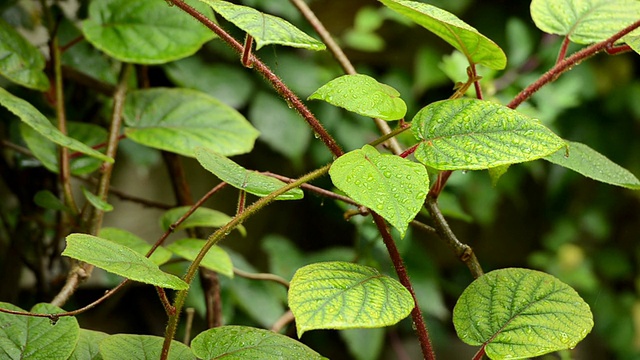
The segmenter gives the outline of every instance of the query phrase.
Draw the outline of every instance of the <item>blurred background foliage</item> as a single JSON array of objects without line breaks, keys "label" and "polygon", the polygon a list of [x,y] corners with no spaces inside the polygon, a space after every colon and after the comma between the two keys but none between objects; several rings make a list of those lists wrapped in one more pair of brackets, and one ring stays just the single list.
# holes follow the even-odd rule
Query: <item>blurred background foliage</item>
[{"label": "blurred background foliage", "polygon": [[[454,173],[439,201],[457,236],[473,247],[485,271],[507,267],[526,267],[549,272],[576,289],[590,305],[596,319],[593,333],[572,352],[549,355],[543,358],[640,359],[640,193],[599,183],[542,160],[511,167],[494,187],[486,171]],[[464,57],[438,38],[370,0],[317,0],[307,1],[347,53],[359,72],[371,75],[399,90],[408,106],[407,122],[423,106],[450,96],[455,82],[466,80]],[[539,119],[564,138],[585,143],[640,176],[640,61],[636,52],[617,56],[599,55],[580,65],[534,95],[518,109]],[[197,89],[212,95],[243,113],[262,132],[253,153],[234,158],[246,167],[295,177],[328,162],[332,157],[312,133],[263,80],[241,66],[236,54],[214,39],[193,57],[148,69],[152,86],[177,86]],[[309,194],[300,202],[276,203],[246,224],[248,236],[232,233],[223,244],[231,253],[235,267],[248,271],[268,271],[289,279],[301,265],[324,260],[355,260],[393,274],[393,268],[370,218],[355,217],[346,223],[342,215],[349,207]],[[537,31],[529,15],[529,1],[487,0],[436,0],[424,1],[452,12],[502,47],[510,60],[504,71],[479,68],[485,97],[504,104],[554,64],[562,39]],[[440,359],[470,358],[475,350],[456,339],[450,314],[457,298],[472,279],[467,269],[439,239],[414,228],[398,243],[408,267]],[[409,319],[389,329],[309,332],[301,339],[331,359],[406,359],[420,356]],[[133,287],[98,309],[80,316],[81,326],[105,331],[162,334],[165,319],[152,289]],[[286,311],[285,291],[276,284],[221,277],[224,322],[269,327]],[[123,140],[114,187],[171,205],[174,200],[160,152]],[[324,83],[343,73],[328,51],[318,53],[271,46],[257,52],[303,100]],[[2,301],[12,301],[25,309],[37,301],[50,299],[56,288],[38,288],[37,272],[28,266],[39,254],[30,245],[47,236],[46,230],[28,238],[23,245],[9,249],[7,239],[3,239],[0,260],[3,268]],[[308,102],[310,108],[347,151],[357,148],[379,136],[373,122],[321,102]],[[112,198],[116,211],[108,215],[104,225],[122,227],[152,242],[162,233],[157,220],[163,211]],[[114,84],[119,66],[83,41],[66,51],[63,63],[107,84]],[[110,104],[104,96],[68,79],[66,88],[70,118],[104,125]],[[37,38],[42,26],[36,1],[13,1],[1,3],[2,18]],[[245,0],[237,2],[283,17],[315,37],[313,30],[287,0]],[[28,195],[56,180],[31,159],[21,156],[18,167]],[[79,35],[73,19],[86,17],[86,2],[61,1],[60,15],[66,18],[59,27],[63,44]],[[185,159],[194,196],[200,196],[218,182],[191,159]],[[24,200],[2,184],[2,213],[9,223],[25,215]],[[97,275],[69,306],[77,306],[90,301],[118,279]],[[235,211],[236,193],[229,189],[207,205],[231,214]],[[15,119],[3,116],[2,137],[25,146]],[[201,288],[190,292],[189,305],[196,309],[196,326],[202,326],[204,306]],[[20,95],[47,108],[41,95],[19,89]],[[45,211],[32,210],[45,223],[55,221]],[[243,35],[223,20],[218,21],[240,40]],[[406,132],[399,139],[407,148],[415,142]],[[185,263],[175,263],[173,271],[182,275]],[[316,184],[331,189],[328,177]],[[425,211],[417,219],[430,223]]]}]

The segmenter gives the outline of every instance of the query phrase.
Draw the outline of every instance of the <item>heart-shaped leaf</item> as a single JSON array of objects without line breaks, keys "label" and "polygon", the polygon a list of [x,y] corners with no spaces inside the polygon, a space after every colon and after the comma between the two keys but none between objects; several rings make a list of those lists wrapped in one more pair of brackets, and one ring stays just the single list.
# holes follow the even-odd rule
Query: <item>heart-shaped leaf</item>
[{"label": "heart-shaped leaf", "polygon": [[[99,235],[102,238],[127,247],[133,250],[139,254],[145,256],[147,252],[151,249],[152,245],[130,232],[117,228],[105,227],[100,230]],[[149,258],[154,264],[161,265],[167,262],[172,256],[171,252],[160,245]]]},{"label": "heart-shaped leaf", "polygon": [[257,359],[292,359],[319,360],[325,358],[303,344],[288,337],[268,330],[242,326],[223,326],[204,331],[194,338],[191,344],[193,352],[197,357],[205,360],[216,359],[234,360]]},{"label": "heart-shaped leaf", "polygon": [[68,360],[103,360],[100,354],[99,343],[108,336],[108,334],[101,332],[85,329],[80,329],[78,342],[71,356]]},{"label": "heart-shaped leaf", "polygon": [[255,141],[259,134],[243,116],[234,109],[203,93],[194,90],[184,89],[155,88],[130,92],[127,96],[124,109],[124,116],[127,127],[125,131],[128,138],[141,144],[155,148],[173,152],[186,156],[193,157],[195,147],[203,146],[225,155],[235,155],[249,152],[253,147]]},{"label": "heart-shaped leaf", "polygon": [[530,7],[532,17],[537,27],[548,33],[568,36],[571,41],[581,44],[589,44],[605,40],[627,26],[638,20],[640,12],[640,2],[632,0],[532,0]]},{"label": "heart-shaped leaf", "polygon": [[[120,360],[124,359],[131,360],[156,360],[161,358],[161,352],[163,345],[164,338],[156,336],[125,334],[110,335],[99,344],[101,357],[105,360]],[[172,340],[168,357],[168,360],[194,360],[196,359],[189,347],[177,341]]]},{"label": "heart-shaped leaf", "polygon": [[290,307],[296,319],[297,332],[299,337],[308,330],[321,329],[337,329],[370,328],[389,326],[395,324],[409,315],[414,306],[414,302],[410,292],[397,281],[385,275],[381,274],[373,268],[346,262],[326,262],[312,264],[299,269],[295,274],[291,282],[288,297]]},{"label": "heart-shaped leaf", "polygon": [[547,273],[525,269],[511,268],[492,271],[477,279],[463,292],[454,308],[453,321],[459,337],[466,343],[472,345],[482,345],[490,359],[520,359],[534,357],[558,350],[572,348],[590,332],[593,326],[593,317],[589,307],[575,290]]},{"label": "heart-shaped leaf", "polygon": [[184,290],[189,287],[187,283],[175,276],[162,271],[149,259],[127,247],[105,239],[85,234],[70,234],[66,239],[67,245],[62,254],[69,257],[88,263],[112,273],[119,275],[132,280],[157,286],[167,288],[178,290]]},{"label": "heart-shaped leaf", "polygon": [[[76,318],[70,316],[59,318],[54,326],[49,318],[42,317],[20,316],[4,313],[0,313],[0,356],[4,359],[43,360],[54,359],[68,359],[75,347],[79,336],[79,326]],[[61,309],[47,303],[42,303],[35,306],[29,311],[33,313],[50,314],[65,312]],[[16,311],[25,311],[20,308],[8,303],[0,303],[0,308]]]},{"label": "heart-shaped leaf", "polygon": [[567,142],[567,148],[562,148],[544,159],[577,172],[585,176],[601,182],[636,190],[640,188],[640,181],[632,173],[616,164],[600,153],[583,144],[575,142]]},{"label": "heart-shaped leaf", "polygon": [[398,13],[403,15],[437,35],[457,49],[465,55],[470,63],[475,64],[480,64],[496,70],[504,69],[506,66],[506,56],[500,47],[454,15],[446,11],[431,5],[420,2],[405,0],[379,0],[386,6]]},{"label": "heart-shaped leaf", "polygon": [[389,121],[401,119],[405,116],[407,109],[405,102],[400,97],[400,93],[396,90],[388,85],[380,83],[373,78],[366,75],[357,74],[355,75],[345,75],[332,80],[311,94],[308,99],[318,99],[367,117],[378,118]]},{"label": "heart-shaped leaf", "polygon": [[[257,172],[248,170],[242,167],[231,160],[211,150],[204,148],[198,148],[195,153],[198,160],[203,167],[215,175],[221,180],[232,186],[258,196],[265,196],[287,185],[284,182]],[[299,188],[295,188],[284,193],[276,197],[277,200],[296,200],[303,198],[303,192]]]},{"label": "heart-shaped leaf", "polygon": [[211,6],[215,12],[219,14],[227,20],[252,36],[256,42],[256,50],[266,45],[275,44],[311,50],[323,50],[327,48],[323,43],[311,37],[303,32],[287,21],[275,16],[262,13],[252,8],[240,5],[236,5],[226,1],[216,0],[199,0],[202,2]]},{"label": "heart-shaped leaf", "polygon": [[424,166],[394,155],[382,155],[373,146],[366,145],[361,149],[352,151],[338,158],[332,165],[329,172],[334,185],[360,204],[368,207],[383,217],[404,236],[409,223],[413,220],[424,203],[429,185],[429,179],[427,171]]},{"label": "heart-shaped leaf", "polygon": [[457,99],[434,102],[421,110],[414,117],[412,130],[416,138],[423,141],[416,150],[415,155],[416,159],[424,164],[440,170],[477,170],[534,160],[549,155],[563,146],[565,142],[537,120],[501,105],[492,102],[473,99]]},{"label": "heart-shaped leaf", "polygon": [[[174,8],[169,7],[165,2],[152,0],[102,0],[91,2],[89,6],[89,18],[82,23],[82,30],[86,39],[93,45],[110,56],[124,62],[143,64],[160,64],[175,60],[192,55],[206,42],[213,38],[214,34],[188,15]],[[195,7],[199,12],[211,15],[211,10],[202,4],[191,1],[191,5]]]},{"label": "heart-shaped leaf", "polygon": [[[233,277],[233,265],[229,256],[221,247],[214,245],[209,250],[203,259],[200,265],[214,271],[231,278]],[[166,247],[168,250],[188,260],[193,261],[197,256],[205,244],[205,240],[188,238],[176,241]]]},{"label": "heart-shaped leaf", "polygon": [[0,19],[0,74],[10,80],[20,85],[33,89],[43,91],[47,90],[50,86],[49,81],[44,72],[45,64],[45,59],[38,49],[21,36],[15,29],[4,20]]},{"label": "heart-shaped leaf", "polygon": [[70,149],[96,158],[108,162],[113,162],[113,159],[93,149],[81,142],[65,135],[52,125],[50,121],[32,105],[26,101],[11,94],[3,88],[0,88],[0,105],[6,107],[9,111],[17,116],[26,124],[49,140],[59,145]]}]

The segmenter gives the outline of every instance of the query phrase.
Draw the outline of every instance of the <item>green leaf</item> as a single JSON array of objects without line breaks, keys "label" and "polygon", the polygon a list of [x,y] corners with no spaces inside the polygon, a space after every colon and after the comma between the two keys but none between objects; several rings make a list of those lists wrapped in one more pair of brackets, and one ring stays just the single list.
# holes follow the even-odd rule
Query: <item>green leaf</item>
[{"label": "green leaf", "polygon": [[199,0],[202,2],[211,6],[215,12],[219,14],[227,20],[252,36],[256,42],[256,50],[266,45],[275,44],[311,50],[325,50],[326,46],[322,42],[315,39],[306,34],[287,21],[275,16],[262,13],[252,8],[233,4],[225,1],[217,0]]},{"label": "green leaf", "polygon": [[[53,325],[50,319],[43,317],[19,316],[0,312],[0,358],[16,360],[67,360],[72,353],[79,338],[79,326],[75,317],[62,317]],[[44,314],[53,314],[65,311],[50,304],[42,303],[34,306],[29,312]],[[8,303],[0,303],[0,308],[16,311],[24,311],[23,309]]]},{"label": "green leaf", "polygon": [[[229,256],[221,247],[213,245],[209,250],[199,265],[231,278],[233,277],[233,265]],[[197,256],[205,244],[205,240],[188,238],[179,240],[167,246],[168,250],[188,260],[193,261]]]},{"label": "green leaf", "polygon": [[205,360],[214,359],[236,360],[257,359],[299,359],[312,360],[326,359],[303,344],[286,336],[267,330],[243,326],[223,326],[204,331],[194,338],[191,344],[193,352],[197,357]]},{"label": "green leaf", "polygon": [[381,328],[372,328],[368,329],[356,329],[340,330],[339,335],[346,344],[350,354],[357,360],[375,360],[380,359],[385,339],[385,329]]},{"label": "green leaf", "polygon": [[501,165],[496,167],[488,168],[488,172],[490,176],[492,184],[494,187],[498,185],[497,184],[499,180],[508,170],[510,166],[509,164],[505,165]]},{"label": "green leaf", "polygon": [[[179,230],[197,227],[209,227],[218,228],[223,226],[233,219],[229,216],[219,211],[207,208],[199,207],[185,220],[178,226],[177,226],[175,230]],[[164,213],[160,220],[162,229],[165,231],[169,230],[170,226],[176,222],[191,209],[191,206],[184,206],[171,209]],[[244,237],[246,234],[246,229],[241,224],[236,228]]]},{"label": "green leaf", "polygon": [[50,86],[48,78],[44,72],[45,64],[45,59],[38,49],[21,36],[14,28],[5,21],[0,18],[0,74],[10,80],[18,84],[34,90],[46,91]]},{"label": "green leaf", "polygon": [[389,326],[395,324],[409,315],[414,306],[414,302],[409,291],[397,281],[385,275],[380,274],[376,269],[356,264],[344,262],[326,262],[308,265],[298,270],[291,281],[288,297],[290,308],[295,317],[299,337],[308,330],[321,329],[337,329],[370,328]]},{"label": "green leaf", "polygon": [[235,110],[206,94],[194,90],[184,89],[155,88],[130,92],[127,96],[124,109],[124,116],[127,127],[125,133],[129,139],[144,145],[159,149],[177,153],[186,156],[193,157],[195,148],[199,146],[207,147],[225,155],[234,155],[250,152],[259,134],[243,116]]},{"label": "green leaf", "polygon": [[397,120],[402,118],[406,115],[407,108],[398,91],[388,85],[380,83],[373,78],[366,75],[356,74],[358,75],[345,75],[332,80],[311,94],[308,99],[318,99],[367,117],[378,118],[388,121]]},{"label": "green leaf", "polygon": [[500,47],[486,37],[451,13],[431,5],[415,1],[401,0],[379,0],[386,6],[398,13],[403,15],[432,32],[444,40],[464,54],[470,63],[483,65],[496,70],[504,69],[506,66],[506,56]]},{"label": "green leaf", "polygon": [[101,332],[84,329],[80,329],[78,342],[71,356],[68,360],[104,360],[100,354],[99,343],[108,336],[108,334]]},{"label": "green leaf", "polygon": [[409,223],[413,220],[424,203],[429,185],[429,178],[426,168],[422,165],[394,155],[381,155],[373,146],[366,145],[361,149],[352,151],[338,158],[332,165],[329,172],[334,185],[357,202],[375,211],[397,228],[403,238]]},{"label": "green leaf", "polygon": [[[204,168],[214,174],[221,180],[236,188],[258,196],[265,196],[287,185],[281,181],[263,174],[245,169],[231,160],[207,148],[198,148],[195,152],[197,159]],[[296,188],[288,191],[276,197],[277,200],[295,200],[303,198],[303,193],[301,189]]]},{"label": "green leaf", "polygon": [[600,153],[583,144],[576,142],[567,142],[567,146],[546,157],[545,160],[572,170],[597,181],[636,190],[640,188],[640,182],[637,177],[627,170],[616,164]]},{"label": "green leaf", "polygon": [[[120,360],[124,359],[131,360],[155,360],[160,359],[164,338],[156,336],[125,334],[110,335],[99,344],[101,354],[104,360]],[[168,360],[194,360],[196,359],[189,347],[177,341],[172,340],[169,353]]]},{"label": "green leaf", "polygon": [[[132,233],[118,228],[107,227],[100,230],[99,235],[101,238],[106,239],[120,245],[125,246],[133,250],[139,254],[145,256],[147,252],[151,249],[152,245]],[[149,258],[153,263],[159,266],[170,260],[172,253],[160,245]]]},{"label": "green leaf", "polygon": [[[206,42],[214,37],[213,33],[188,15],[174,8],[169,7],[165,2],[150,0],[103,0],[91,2],[89,6],[89,18],[82,23],[82,30],[86,39],[97,48],[120,61],[141,64],[160,64],[186,57],[192,55]],[[210,15],[211,11],[201,4],[193,4],[199,12]]]},{"label": "green leaf", "polygon": [[549,155],[564,145],[564,141],[538,121],[516,111],[492,102],[472,99],[458,99],[434,102],[421,110],[414,117],[412,129],[415,137],[422,141],[415,153],[416,159],[424,164],[440,170],[480,170],[504,165],[530,161]]},{"label": "green leaf", "polygon": [[109,212],[113,210],[113,206],[106,202],[99,197],[92,193],[84,187],[81,187],[83,193],[85,197],[89,202],[92,205],[97,209],[101,210],[105,212]]},{"label": "green leaf", "polygon": [[636,35],[637,32],[634,31],[633,33],[624,37],[623,38],[624,41],[636,52],[640,54],[640,34]]},{"label": "green leaf", "polygon": [[593,326],[593,318],[589,307],[573,289],[552,276],[542,272],[525,269],[512,268],[493,271],[477,279],[463,292],[454,308],[453,320],[458,336],[467,344],[485,346],[487,355],[493,359],[519,359],[533,357],[559,350],[572,348],[588,334]]},{"label": "green leaf", "polygon": [[86,154],[106,162],[113,162],[113,159],[89,147],[83,143],[67,136],[62,133],[55,127],[51,123],[47,118],[28,102],[11,94],[4,89],[0,87],[0,104],[8,109],[12,113],[19,117],[25,123],[31,127],[46,138],[61,146],[66,147],[72,150]]},{"label": "green leaf", "polygon": [[532,17],[537,27],[543,31],[548,33],[568,36],[571,41],[580,44],[589,44],[605,40],[637,20],[640,13],[640,2],[632,0],[532,0],[530,7]]},{"label": "green leaf", "polygon": [[48,190],[39,190],[34,196],[34,203],[42,208],[68,212],[70,209],[54,194]]},{"label": "green leaf", "polygon": [[156,286],[178,290],[184,290],[189,287],[187,283],[175,276],[161,271],[156,264],[133,250],[127,247],[105,239],[85,234],[70,234],[66,239],[67,245],[62,254],[69,257],[94,265],[107,271],[130,279],[136,281],[149,284]]},{"label": "green leaf", "polygon": [[[59,158],[56,144],[45,137],[33,128],[24,123],[20,123],[20,132],[27,146],[38,160],[50,171],[55,173],[59,173]],[[68,136],[79,141],[88,146],[94,146],[106,142],[108,133],[105,129],[95,124],[72,122],[67,122],[67,126]],[[96,158],[90,157],[72,157],[70,163],[71,173],[75,175],[82,175],[91,173],[100,168],[103,162]]]}]

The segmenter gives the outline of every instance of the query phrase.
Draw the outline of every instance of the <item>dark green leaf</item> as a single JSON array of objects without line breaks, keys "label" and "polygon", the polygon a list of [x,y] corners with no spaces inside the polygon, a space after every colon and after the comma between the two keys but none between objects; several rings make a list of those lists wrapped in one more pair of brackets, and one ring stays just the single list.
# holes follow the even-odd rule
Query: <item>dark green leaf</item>
[{"label": "dark green leaf", "polygon": [[336,329],[373,328],[393,325],[409,315],[414,306],[414,302],[410,292],[397,281],[387,276],[380,274],[376,269],[356,264],[344,262],[327,262],[308,265],[298,270],[291,281],[288,297],[291,310],[295,316],[298,336],[309,330],[320,329]]},{"label": "dark green leaf", "polygon": [[[142,64],[160,64],[175,60],[192,55],[206,42],[214,37],[213,33],[189,16],[175,8],[169,7],[165,2],[152,0],[103,0],[91,2],[89,6],[89,18],[82,23],[82,30],[86,39],[97,48],[120,61]],[[211,11],[201,4],[193,3],[199,12],[210,15]]]},{"label": "dark green leaf", "polygon": [[72,234],[66,237],[67,245],[62,254],[63,255],[88,263],[121,276],[137,281],[161,287],[179,290],[184,290],[188,288],[188,284],[177,277],[162,271],[152,261],[133,250],[127,247],[105,239],[85,234]]},{"label": "dark green leaf", "polygon": [[64,211],[69,211],[70,209],[55,195],[51,191],[47,190],[41,190],[36,193],[34,197],[34,203],[43,208],[48,209]]},{"label": "dark green leaf", "polygon": [[236,360],[257,359],[303,359],[308,360],[325,359],[317,353],[303,344],[288,337],[268,330],[239,326],[224,326],[211,329],[201,333],[193,339],[192,344],[193,353],[198,357],[205,360],[214,359]]},{"label": "dark green leaf", "polygon": [[49,88],[49,81],[44,72],[45,64],[45,59],[38,49],[21,36],[15,29],[4,20],[0,19],[0,74],[10,80],[20,85],[37,90],[44,91]]},{"label": "dark green leaf", "polygon": [[407,108],[398,91],[388,85],[380,83],[374,79],[366,75],[356,74],[358,75],[345,75],[337,78],[324,85],[312,94],[308,99],[317,99],[325,101],[333,105],[341,107],[361,115],[389,121],[401,119],[406,115]]},{"label": "dark green leaf", "polygon": [[422,165],[394,155],[382,155],[372,146],[366,145],[361,149],[352,151],[338,158],[332,165],[329,172],[334,185],[344,192],[358,203],[368,207],[379,214],[397,228],[403,237],[409,224],[415,217],[422,206],[426,197],[429,186],[429,179],[426,168]]},{"label": "dark green leaf", "polygon": [[203,93],[193,90],[183,89],[155,88],[130,92],[127,96],[124,111],[124,118],[128,127],[124,130],[128,138],[138,143],[159,149],[173,152],[183,155],[193,157],[195,147],[204,146],[226,155],[234,155],[250,152],[259,134],[243,116],[234,109]]},{"label": "dark green leaf", "polygon": [[446,11],[431,5],[419,2],[406,0],[379,0],[386,6],[395,11],[403,15],[437,35],[457,49],[465,55],[470,63],[483,65],[496,70],[504,69],[507,61],[506,56],[500,47],[454,15]]},{"label": "dark green leaf", "polygon": [[99,344],[102,340],[108,336],[106,333],[84,329],[80,329],[78,342],[71,356],[68,360],[103,360],[102,356],[100,355]]},{"label": "dark green leaf", "polygon": [[0,87],[0,104],[8,109],[12,113],[19,117],[25,123],[31,127],[46,138],[61,146],[66,147],[72,150],[83,153],[104,161],[113,162],[113,159],[89,147],[83,143],[67,136],[62,133],[55,127],[51,123],[45,116],[29,103],[13,95]]},{"label": "dark green leaf", "polygon": [[[100,352],[104,360],[155,360],[160,359],[164,338],[155,336],[124,334],[110,335],[99,344]],[[177,341],[172,340],[169,353],[168,360],[194,360],[196,359],[189,347]]]},{"label": "dark green leaf", "polygon": [[[0,312],[0,358],[15,360],[67,360],[72,353],[79,338],[79,326],[75,317],[61,317],[54,326],[49,318],[43,317],[19,316]],[[64,312],[62,309],[46,303],[42,303],[34,306],[29,312],[44,314],[52,314]],[[23,309],[8,303],[0,303],[0,308],[16,311],[24,311]]]},{"label": "dark green leaf", "polygon": [[[231,160],[211,150],[204,148],[198,148],[196,151],[196,157],[203,167],[214,174],[221,180],[236,188],[258,196],[265,196],[287,185],[281,181],[263,174],[245,169]],[[295,188],[284,193],[275,198],[278,200],[296,200],[303,198],[303,192],[299,188]]]},{"label": "dark green leaf", "polygon": [[340,336],[346,344],[349,351],[355,360],[376,360],[381,358],[381,353],[383,348],[385,337],[385,328],[371,328],[369,329],[354,329],[342,330],[339,332]]},{"label": "dark green leaf", "polygon": [[454,309],[453,320],[458,336],[467,344],[485,346],[487,355],[493,359],[520,359],[534,357],[551,352],[575,347],[593,328],[593,317],[589,307],[573,289],[552,276],[541,272],[525,269],[510,268],[493,271],[475,280],[461,295]]},{"label": "dark green leaf", "polygon": [[225,1],[217,0],[199,0],[213,7],[215,12],[219,14],[227,20],[252,36],[256,42],[256,50],[266,45],[276,44],[312,50],[324,50],[326,47],[323,43],[311,37],[300,30],[287,21],[275,16],[262,13],[252,8],[233,4]]},{"label": "dark green leaf", "polygon": [[425,164],[440,170],[478,170],[539,159],[552,153],[564,145],[564,141],[538,121],[516,111],[492,102],[472,99],[457,99],[434,102],[421,110],[414,117],[412,129],[416,138],[422,141],[415,153],[416,159]]},{"label": "dark green leaf", "polygon": [[97,209],[101,210],[105,212],[109,212],[113,210],[113,206],[108,203],[89,191],[84,187],[82,187],[82,191],[85,197],[89,202],[92,205]]},{"label": "dark green leaf", "polygon": [[[116,228],[107,227],[100,230],[99,235],[102,238],[127,247],[135,251],[139,254],[145,256],[147,252],[151,249],[152,245],[135,235],[127,231]],[[171,252],[160,245],[149,258],[154,264],[161,265],[167,262],[172,256]]]},{"label": "dark green leaf", "polygon": [[616,164],[598,152],[583,144],[575,142],[568,142],[567,146],[546,157],[545,160],[572,170],[592,179],[609,184],[636,190],[640,188],[640,181],[632,173]]},{"label": "dark green leaf", "polygon": [[[212,209],[200,207],[195,210],[191,215],[178,226],[177,226],[175,230],[179,230],[197,227],[209,227],[218,228],[223,226],[233,219],[226,214]],[[191,206],[184,206],[169,210],[164,213],[160,221],[162,229],[165,231],[169,230],[170,226],[175,223],[190,210]],[[244,237],[246,234],[246,230],[243,225],[238,225],[237,229]]]},{"label": "dark green leaf", "polygon": [[[209,250],[199,265],[231,278],[233,277],[233,265],[229,256],[221,247],[213,245]],[[205,244],[204,240],[188,238],[176,241],[166,247],[168,250],[188,260],[193,261],[197,256]]]}]

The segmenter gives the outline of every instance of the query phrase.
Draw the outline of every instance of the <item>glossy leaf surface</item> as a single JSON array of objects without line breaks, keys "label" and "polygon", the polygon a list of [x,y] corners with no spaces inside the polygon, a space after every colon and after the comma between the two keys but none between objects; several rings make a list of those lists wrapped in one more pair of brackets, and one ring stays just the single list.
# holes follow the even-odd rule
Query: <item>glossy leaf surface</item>
[{"label": "glossy leaf surface", "polygon": [[370,328],[389,326],[395,324],[409,315],[414,305],[411,295],[399,282],[385,275],[381,274],[373,268],[346,262],[325,262],[312,264],[299,269],[295,274],[291,282],[288,297],[291,310],[295,316],[298,335],[300,337],[306,331],[317,329],[337,329]]},{"label": "glossy leaf surface", "polygon": [[[110,56],[124,62],[143,64],[160,64],[175,60],[192,55],[206,42],[214,37],[213,33],[188,15],[174,8],[168,6],[166,2],[151,0],[102,0],[91,2],[89,6],[89,17],[82,24],[82,30],[85,37],[90,43]],[[212,12],[200,3],[190,2],[192,6],[196,6],[197,10],[206,15]]]},{"label": "glossy leaf surface", "polygon": [[[221,180],[236,188],[258,196],[265,196],[278,189],[287,185],[284,182],[257,172],[248,170],[229,159],[211,150],[204,148],[198,148],[196,151],[196,157],[203,167],[215,175]],[[299,188],[295,188],[284,193],[275,198],[278,200],[294,200],[303,198],[303,192]]]},{"label": "glossy leaf surface", "polygon": [[48,89],[50,85],[47,77],[44,72],[45,64],[45,59],[38,49],[21,36],[16,29],[4,20],[0,19],[0,75],[20,85],[36,90],[44,91]]},{"label": "glossy leaf surface", "polygon": [[235,360],[256,359],[294,359],[317,360],[325,358],[303,344],[289,337],[267,330],[243,326],[223,326],[204,331],[194,338],[191,344],[193,352],[196,356],[204,360],[215,359]]},{"label": "glossy leaf surface", "polygon": [[386,6],[398,13],[403,15],[432,32],[444,40],[464,54],[470,63],[479,64],[498,70],[505,68],[507,59],[501,48],[489,39],[451,13],[431,5],[415,1],[403,0],[379,0]]},{"label": "glossy leaf surface", "polygon": [[[116,334],[108,337],[101,342],[99,347],[101,356],[105,360],[155,360],[160,359],[164,338],[156,336],[125,334]],[[196,359],[189,347],[177,341],[172,340],[168,357],[168,360],[194,360]]]},{"label": "glossy leaf surface", "polygon": [[124,277],[132,280],[157,286],[167,288],[178,290],[183,290],[188,288],[188,284],[175,276],[161,271],[156,264],[133,250],[127,247],[105,239],[85,234],[70,234],[66,239],[67,245],[62,254],[69,257],[94,265],[107,271]]},{"label": "glossy leaf surface", "polygon": [[371,209],[379,214],[400,231],[403,237],[409,224],[413,220],[422,206],[426,197],[429,186],[429,179],[426,168],[422,165],[394,155],[382,155],[372,146],[366,145],[361,149],[352,151],[338,158],[332,165],[329,172],[334,185],[357,202]]},{"label": "glossy leaf surface", "polygon": [[590,332],[593,326],[593,318],[589,307],[575,290],[552,276],[542,272],[525,269],[512,268],[493,271],[475,280],[460,296],[453,312],[453,322],[459,337],[467,344],[485,346],[486,354],[492,359],[520,359],[533,357],[559,350],[572,348]]},{"label": "glossy leaf surface", "polygon": [[[133,250],[139,254],[145,256],[147,252],[151,249],[152,245],[134,234],[118,228],[107,227],[100,229],[99,236],[102,238],[127,247]],[[167,262],[172,256],[171,252],[160,245],[149,258],[154,264],[161,265]]]},{"label": "glossy leaf surface", "polygon": [[234,155],[250,152],[259,133],[243,116],[234,109],[210,96],[194,90],[183,89],[155,88],[130,92],[127,96],[124,111],[125,122],[127,126],[125,133],[129,139],[147,146],[180,154],[186,156],[193,157],[195,147],[203,146],[225,155]]},{"label": "glossy leaf surface", "polygon": [[588,44],[603,41],[639,19],[640,9],[640,2],[632,0],[534,0],[531,3],[531,14],[536,26],[547,33],[568,36],[571,41],[581,44]]},{"label": "glossy leaf surface", "polygon": [[458,99],[434,102],[421,110],[414,117],[412,130],[416,138],[422,141],[415,153],[416,159],[424,164],[440,170],[478,170],[533,160],[549,155],[564,145],[564,141],[537,120],[498,104],[474,99]]},{"label": "glossy leaf surface", "polygon": [[[233,265],[229,256],[221,247],[213,245],[209,250],[203,259],[200,265],[221,274],[231,278],[233,277]],[[167,246],[168,250],[188,260],[193,261],[197,256],[202,248],[205,244],[205,240],[188,238],[176,241]]]},{"label": "glossy leaf surface", "polygon": [[275,44],[311,50],[323,50],[327,47],[321,42],[306,34],[287,21],[278,17],[260,12],[250,7],[238,5],[225,1],[217,0],[199,0],[209,5],[219,14],[227,20],[252,36],[256,42],[256,50],[266,45]]},{"label": "glossy leaf surface", "polygon": [[640,180],[629,171],[616,164],[603,155],[584,144],[573,142],[567,142],[568,149],[564,147],[549,156],[545,157],[545,160],[572,170],[592,179],[609,184],[636,190],[640,188]]},{"label": "glossy leaf surface", "polygon": [[309,99],[318,99],[367,117],[378,118],[389,121],[401,119],[405,116],[407,109],[405,102],[400,97],[400,93],[396,90],[388,85],[380,83],[373,78],[366,75],[356,74],[358,75],[344,75],[333,80],[324,85],[309,96]]}]

